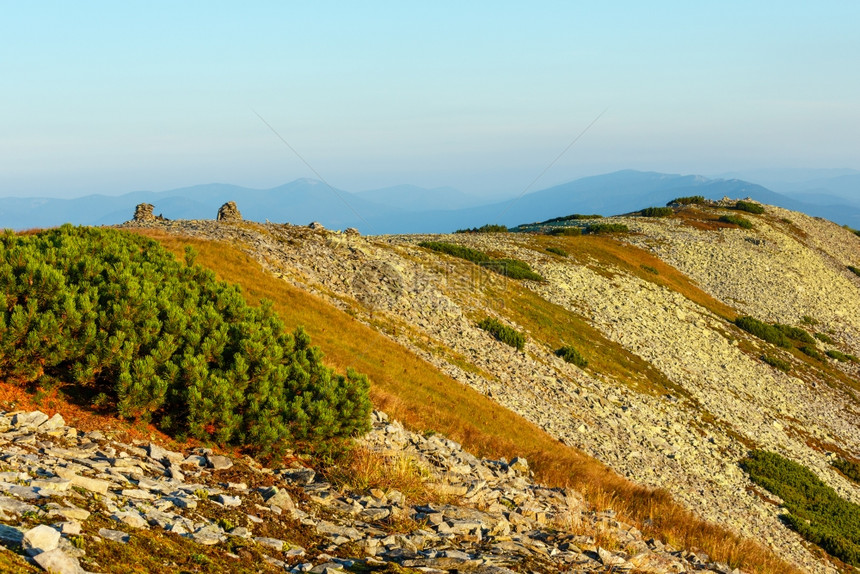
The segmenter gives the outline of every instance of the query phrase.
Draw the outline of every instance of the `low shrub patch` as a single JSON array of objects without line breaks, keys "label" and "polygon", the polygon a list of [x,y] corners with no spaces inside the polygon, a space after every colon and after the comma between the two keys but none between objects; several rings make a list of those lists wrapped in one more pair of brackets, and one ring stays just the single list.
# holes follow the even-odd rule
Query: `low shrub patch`
[{"label": "low shrub patch", "polygon": [[741,462],[741,466],[749,475],[752,481],[781,498],[788,513],[782,516],[788,526],[805,538],[846,563],[855,566],[860,566],[860,506],[840,498],[833,489],[825,484],[807,468],[772,452],[754,450]]},{"label": "low shrub patch", "polygon": [[822,361],[824,360],[824,356],[813,346],[804,345],[804,346],[799,347],[799,350],[812,358]]},{"label": "low shrub patch", "polygon": [[735,320],[735,325],[761,339],[778,346],[787,348],[791,346],[788,337],[778,329],[768,324],[749,316],[742,316]]},{"label": "low shrub patch", "polygon": [[624,224],[610,223],[596,223],[587,225],[583,233],[590,234],[615,233],[625,233],[629,232],[628,226]]},{"label": "low shrub patch", "polygon": [[700,195],[691,196],[679,197],[674,199],[667,203],[667,206],[678,205],[685,205],[702,204],[706,201],[704,197]]},{"label": "low shrub patch", "polygon": [[804,325],[814,326],[818,324],[820,322],[814,318],[808,315],[804,315],[801,319],[801,323],[806,324]]},{"label": "low shrub patch", "polygon": [[573,364],[581,368],[585,368],[587,366],[588,362],[576,349],[570,346],[564,346],[555,351],[556,355],[562,358],[565,362]]},{"label": "low shrub patch", "polygon": [[749,202],[740,200],[735,203],[734,209],[754,214],[763,214],[765,211],[764,207],[757,203]]},{"label": "low shrub patch", "polygon": [[466,247],[450,243],[425,241],[418,244],[419,246],[473,262],[494,272],[512,279],[526,279],[538,281],[544,281],[543,277],[531,269],[527,263],[516,259],[495,259],[490,257],[483,252]]},{"label": "low shrub patch", "polygon": [[525,335],[514,329],[505,325],[493,318],[488,317],[479,322],[477,326],[491,334],[496,339],[510,346],[515,348],[519,351],[523,350],[525,342]]},{"label": "low shrub patch", "polygon": [[797,341],[810,344],[815,345],[815,340],[808,332],[801,328],[776,323],[773,326],[791,339]]},{"label": "low shrub patch", "polygon": [[835,460],[832,464],[832,466],[839,470],[841,473],[854,482],[860,484],[860,466],[857,462],[849,461],[840,457]]},{"label": "low shrub patch", "polygon": [[670,216],[674,214],[674,210],[670,207],[649,207],[640,211],[639,215],[643,217],[665,217]]},{"label": "low shrub patch", "polygon": [[603,217],[602,215],[594,214],[589,215],[581,214],[570,214],[572,215],[563,216],[549,219],[538,224],[547,224],[563,222],[570,221],[599,219]]},{"label": "low shrub patch", "polygon": [[639,265],[643,270],[647,272],[655,275],[659,275],[659,271],[655,267],[644,264]]},{"label": "low shrub patch", "polygon": [[814,333],[814,337],[820,341],[832,345],[836,343],[834,339],[832,339],[829,335],[822,333]]},{"label": "low shrub patch", "polygon": [[740,216],[734,215],[724,215],[719,218],[720,223],[721,222],[733,224],[745,229],[752,229],[753,227],[752,223],[748,220]]},{"label": "low shrub patch", "polygon": [[564,250],[560,248],[556,247],[547,247],[546,251],[562,257],[568,257],[568,253]]},{"label": "low shrub patch", "polygon": [[791,367],[790,363],[777,357],[765,354],[761,356],[761,360],[767,364],[775,368],[784,372],[789,372]]},{"label": "low shrub patch", "polygon": [[847,268],[849,270],[856,275],[860,276],[860,268],[858,268],[854,266],[848,265]]},{"label": "low shrub patch", "polygon": [[582,229],[579,227],[553,227],[549,232],[550,235],[557,236],[582,236]]},{"label": "low shrub patch", "polygon": [[504,225],[492,224],[487,224],[479,228],[461,229],[454,232],[457,233],[503,233],[508,232],[508,228]]},{"label": "low shrub patch", "polygon": [[853,355],[843,353],[837,350],[826,350],[826,355],[831,358],[840,362],[847,362],[851,361],[856,363],[858,358]]}]

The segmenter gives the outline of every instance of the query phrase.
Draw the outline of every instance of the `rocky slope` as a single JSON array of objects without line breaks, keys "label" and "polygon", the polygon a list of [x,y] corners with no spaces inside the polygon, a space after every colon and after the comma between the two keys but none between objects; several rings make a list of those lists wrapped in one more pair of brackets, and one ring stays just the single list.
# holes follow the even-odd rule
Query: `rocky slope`
[{"label": "rocky slope", "polygon": [[[219,563],[208,571],[277,571],[329,573],[346,569],[383,570],[387,563],[428,572],[466,571],[500,574],[524,567],[537,572],[575,571],[581,573],[631,571],[661,573],[679,572],[730,573],[728,566],[709,562],[703,553],[684,552],[644,538],[634,527],[617,521],[611,511],[589,513],[575,491],[542,488],[531,481],[527,460],[480,460],[444,437],[413,434],[381,412],[374,413],[374,429],[361,440],[364,447],[417,467],[430,487],[445,495],[448,503],[416,504],[396,490],[357,491],[333,485],[299,462],[284,468],[268,469],[250,459],[236,460],[200,448],[186,453],[168,450],[152,443],[124,444],[99,431],[83,433],[67,425],[60,415],[21,411],[0,414],[0,567],[5,571],[28,571],[29,562],[8,554],[7,548],[19,550],[43,570],[65,574],[93,571],[126,572],[131,567],[116,557],[136,557],[142,567],[152,569],[136,552],[146,552],[146,543],[186,542],[180,557],[200,565]],[[163,570],[189,567],[168,559],[156,565]],[[572,526],[591,535],[565,533]]]},{"label": "rocky slope", "polygon": [[[831,570],[779,521],[780,508],[754,490],[737,464],[751,445],[779,452],[809,467],[845,498],[860,503],[860,489],[829,466],[833,451],[860,458],[857,388],[858,365],[828,360],[818,362],[777,349],[736,328],[724,317],[725,309],[791,325],[814,322],[810,329],[834,340],[819,347],[860,355],[860,280],[845,267],[860,262],[860,239],[832,223],[769,206],[765,215],[749,216],[756,228],[745,230],[713,223],[722,211],[716,207],[688,209],[683,216],[663,219],[615,218],[634,232],[604,241],[622,243],[631,254],[651,253],[675,269],[654,275],[576,246],[597,238],[543,238],[525,234],[478,234],[428,237],[402,236],[364,237],[296,226],[242,222],[226,224],[207,221],[147,223],[172,232],[233,241],[288,282],[321,295],[378,328],[458,380],[477,389],[571,445],[579,447],[637,482],[663,487],[702,516],[761,541],[811,573]],[[555,344],[517,306],[531,295],[588,323],[601,338],[650,365],[650,373],[640,373],[641,383],[590,367],[583,370],[567,364],[552,353]],[[499,256],[523,259],[546,278],[546,282],[510,281],[471,264],[417,247],[419,240],[447,240]],[[525,331],[529,337],[523,354],[501,344],[476,326],[477,320],[489,314]],[[717,304],[662,279],[676,270]],[[793,365],[787,374],[760,360],[763,353],[778,355]],[[571,250],[571,257],[563,258],[545,251],[549,244]]]}]

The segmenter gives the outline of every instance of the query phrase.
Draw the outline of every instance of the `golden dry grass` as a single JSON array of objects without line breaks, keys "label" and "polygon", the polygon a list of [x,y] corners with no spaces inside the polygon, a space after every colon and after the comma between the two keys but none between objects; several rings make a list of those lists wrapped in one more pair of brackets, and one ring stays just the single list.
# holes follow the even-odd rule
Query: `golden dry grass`
[{"label": "golden dry grass", "polygon": [[264,298],[271,300],[275,309],[289,328],[303,325],[315,343],[324,351],[327,364],[341,371],[351,366],[368,375],[372,382],[371,397],[375,406],[414,429],[433,429],[461,443],[478,456],[497,457],[527,456],[539,481],[549,486],[571,487],[584,493],[587,501],[598,508],[612,506],[619,514],[619,518],[632,523],[645,532],[679,547],[702,549],[714,559],[748,571],[764,574],[792,574],[800,572],[756,543],[742,539],[722,527],[705,522],[673,501],[667,492],[633,484],[594,459],[557,441],[536,426],[473,390],[448,377],[401,346],[324,301],[268,274],[251,258],[230,245],[147,230],[141,232],[154,238],[181,257],[185,245],[191,245],[199,252],[198,263],[213,269],[221,279],[240,284],[248,301],[253,304]]}]

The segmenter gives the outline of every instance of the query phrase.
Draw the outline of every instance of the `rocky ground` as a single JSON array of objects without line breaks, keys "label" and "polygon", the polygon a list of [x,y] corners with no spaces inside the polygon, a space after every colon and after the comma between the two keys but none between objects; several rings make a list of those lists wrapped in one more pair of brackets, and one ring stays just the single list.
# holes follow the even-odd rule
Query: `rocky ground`
[{"label": "rocky ground", "polygon": [[[130,571],[125,564],[111,561],[118,556],[135,556],[123,547],[138,548],[154,536],[185,543],[182,554],[204,566],[216,558],[203,548],[217,550],[222,563],[214,571],[281,571],[323,573],[350,570],[385,570],[386,563],[427,572],[502,573],[525,569],[536,572],[738,573],[725,565],[709,563],[707,555],[681,551],[644,538],[634,527],[617,521],[611,511],[589,512],[576,492],[545,488],[532,482],[527,460],[479,460],[445,437],[413,434],[381,412],[374,413],[374,428],[362,441],[363,447],[417,468],[430,489],[444,496],[445,503],[418,504],[392,489],[336,487],[299,462],[283,468],[266,468],[248,458],[234,459],[199,447],[188,452],[171,451],[152,443],[121,443],[98,431],[84,433],[68,426],[60,415],[21,411],[0,413],[0,561],[5,571],[27,571],[28,565],[63,574]],[[164,571],[185,567],[169,560],[160,565]]]},{"label": "rocky ground", "polygon": [[[290,283],[312,291],[375,325],[389,324],[388,335],[451,375],[531,420],[567,444],[577,446],[640,483],[663,487],[703,516],[762,542],[810,572],[830,572],[779,519],[780,508],[755,492],[737,464],[751,444],[779,452],[811,468],[845,498],[860,502],[860,489],[831,468],[827,444],[860,457],[859,409],[856,395],[791,355],[780,354],[795,366],[789,375],[760,361],[762,343],[676,291],[600,261],[575,262],[551,256],[524,234],[481,234],[434,237],[365,237],[286,225],[196,221],[147,223],[180,233],[232,241]],[[860,288],[846,266],[860,261],[856,237],[834,224],[770,207],[767,216],[752,216],[756,229],[699,229],[676,219],[625,218],[634,232],[620,239],[653,252],[725,304],[762,319],[798,325],[804,315],[817,321],[816,330],[830,334],[840,350],[860,355]],[[607,338],[644,359],[684,392],[647,394],[598,373],[564,364],[541,341],[531,338],[522,354],[494,341],[475,325],[477,316],[491,314],[516,327],[501,304],[491,298],[493,274],[463,271],[464,263],[415,247],[423,239],[453,241],[490,253],[526,260],[548,280],[542,283],[523,282],[542,297],[584,317]],[[428,340],[469,360],[468,370],[419,342]],[[857,380],[857,365],[829,362],[831,367]]]}]

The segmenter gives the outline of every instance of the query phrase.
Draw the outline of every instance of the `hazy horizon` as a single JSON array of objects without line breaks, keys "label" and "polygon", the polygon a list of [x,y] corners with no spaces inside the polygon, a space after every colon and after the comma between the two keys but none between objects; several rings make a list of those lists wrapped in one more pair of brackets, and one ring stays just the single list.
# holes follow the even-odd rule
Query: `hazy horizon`
[{"label": "hazy horizon", "polygon": [[860,169],[860,78],[851,72],[860,56],[860,39],[853,27],[860,18],[860,4],[742,3],[696,6],[681,1],[582,6],[553,2],[524,5],[511,2],[439,3],[423,6],[376,2],[259,3],[241,7],[209,3],[93,2],[78,4],[8,3],[0,27],[8,50],[0,65],[4,89],[0,91],[0,196],[58,197],[168,190],[214,182],[266,189],[303,177],[323,179],[336,188],[357,191],[409,184],[428,188],[449,187],[487,198],[503,198],[588,176],[628,169],[709,176],[760,169]]}]

